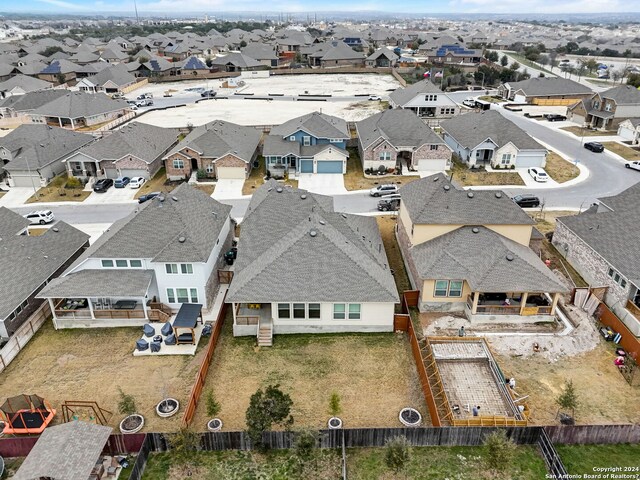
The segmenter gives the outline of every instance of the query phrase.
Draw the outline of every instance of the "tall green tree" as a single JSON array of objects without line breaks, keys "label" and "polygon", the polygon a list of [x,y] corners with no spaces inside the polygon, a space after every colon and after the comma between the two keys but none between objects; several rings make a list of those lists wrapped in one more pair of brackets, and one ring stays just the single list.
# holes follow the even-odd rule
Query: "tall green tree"
[{"label": "tall green tree", "polygon": [[288,429],[293,425],[293,418],[290,413],[293,402],[290,396],[281,390],[279,384],[267,386],[265,389],[259,389],[251,396],[250,403],[245,416],[247,428],[247,433],[256,446],[262,446],[262,433],[271,429],[274,424],[284,427]]}]

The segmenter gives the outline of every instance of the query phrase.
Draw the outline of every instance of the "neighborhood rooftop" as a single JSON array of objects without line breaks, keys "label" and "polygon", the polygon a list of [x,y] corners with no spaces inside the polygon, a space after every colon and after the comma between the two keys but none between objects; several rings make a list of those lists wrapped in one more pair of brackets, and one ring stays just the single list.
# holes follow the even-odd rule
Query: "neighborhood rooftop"
[{"label": "neighborhood rooftop", "polygon": [[68,92],[64,95],[34,110],[34,114],[45,116],[68,118],[72,119],[92,116],[128,108],[128,104],[125,100],[113,99],[102,93],[97,93],[93,94],[79,91],[77,92]]},{"label": "neighborhood rooftop", "polygon": [[317,138],[331,138],[344,139],[350,137],[346,122],[340,118],[318,112],[313,112],[293,119],[271,129],[270,135],[278,135],[283,137],[295,134],[301,130]]},{"label": "neighborhood rooftop", "polygon": [[395,146],[415,147],[419,147],[424,144],[444,144],[444,141],[429,127],[410,110],[398,109],[390,109],[371,116],[357,123],[357,131],[362,144],[365,148],[380,138],[386,139]]}]

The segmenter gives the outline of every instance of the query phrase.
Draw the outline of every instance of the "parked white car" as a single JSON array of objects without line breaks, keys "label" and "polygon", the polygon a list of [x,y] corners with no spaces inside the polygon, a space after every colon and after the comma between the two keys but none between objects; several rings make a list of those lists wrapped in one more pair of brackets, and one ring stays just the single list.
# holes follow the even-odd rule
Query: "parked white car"
[{"label": "parked white car", "polygon": [[370,196],[377,197],[394,194],[398,193],[398,189],[397,185],[391,184],[386,184],[384,185],[379,185],[375,187],[370,190]]},{"label": "parked white car", "polygon": [[377,95],[369,95],[368,100],[371,101],[381,101],[381,97]]},{"label": "parked white car", "polygon": [[640,161],[630,161],[632,162],[627,162],[625,165],[626,168],[633,169],[640,171]]},{"label": "parked white car", "polygon": [[130,188],[135,189],[139,188],[145,183],[145,179],[142,177],[134,177],[130,180],[129,184]]},{"label": "parked white car", "polygon": [[44,210],[38,211],[31,212],[23,216],[28,220],[29,220],[31,224],[38,224],[42,225],[50,223],[54,221],[55,217],[53,213],[49,210]]},{"label": "parked white car", "polygon": [[534,179],[534,181],[542,183],[547,182],[549,178],[548,174],[546,173],[544,169],[536,167],[537,168],[529,168],[528,171],[529,175]]},{"label": "parked white car", "polygon": [[475,108],[476,106],[476,101],[473,97],[469,97],[462,101],[462,103],[463,105],[471,108]]}]

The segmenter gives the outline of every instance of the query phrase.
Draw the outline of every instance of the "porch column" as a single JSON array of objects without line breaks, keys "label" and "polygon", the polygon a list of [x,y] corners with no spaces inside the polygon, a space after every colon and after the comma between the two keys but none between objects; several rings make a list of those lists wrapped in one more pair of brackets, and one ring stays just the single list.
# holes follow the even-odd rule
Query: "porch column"
[{"label": "porch column", "polygon": [[58,329],[57,322],[56,323],[57,318],[56,316],[54,302],[52,298],[47,298],[50,308],[52,314],[52,318],[54,326],[54,327],[56,330]]},{"label": "porch column", "polygon": [[144,315],[144,318],[147,319],[149,318],[148,315],[147,307],[146,302],[144,296],[142,299],[142,303]]},{"label": "porch column", "polygon": [[553,299],[550,314],[551,315],[555,315],[555,312],[560,295],[557,291],[555,294],[554,292]]},{"label": "porch column", "polygon": [[479,300],[479,295],[481,294],[477,291],[475,291],[474,294],[472,308],[471,314],[476,314],[477,312],[477,308]]},{"label": "porch column", "polygon": [[520,308],[519,315],[523,315],[525,307],[526,307],[526,303],[528,296],[528,292],[523,292],[525,293],[522,293],[520,304]]},{"label": "porch column", "polygon": [[90,310],[90,315],[92,319],[95,319],[94,311],[93,308],[92,303],[90,298],[87,298],[89,310]]},{"label": "porch column", "polygon": [[236,303],[232,303],[232,307],[233,319],[234,326],[236,323],[236,309],[237,305]]},{"label": "porch column", "polygon": [[75,129],[74,124],[74,122],[72,118],[70,118],[71,125],[71,129],[73,130]]},{"label": "porch column", "polygon": [[61,128],[63,127],[61,117],[58,117],[59,123],[60,128]]}]

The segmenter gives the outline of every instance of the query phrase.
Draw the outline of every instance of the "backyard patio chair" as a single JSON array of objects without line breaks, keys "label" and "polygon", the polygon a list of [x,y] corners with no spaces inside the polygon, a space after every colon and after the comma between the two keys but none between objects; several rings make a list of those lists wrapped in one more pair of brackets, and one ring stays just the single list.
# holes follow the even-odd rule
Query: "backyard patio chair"
[{"label": "backyard patio chair", "polygon": [[144,351],[148,349],[149,348],[149,344],[146,340],[142,339],[140,339],[136,341],[136,349],[139,351]]},{"label": "backyard patio chair", "polygon": [[151,342],[150,344],[150,348],[151,352],[159,352],[161,348],[161,343],[159,342]]},{"label": "backyard patio chair", "polygon": [[211,335],[212,330],[212,326],[210,323],[206,323],[208,324],[205,324],[202,330],[202,336],[207,337]]},{"label": "backyard patio chair", "polygon": [[167,322],[162,326],[161,330],[161,334],[164,336],[167,336],[173,333],[173,329],[172,325],[168,322]]},{"label": "backyard patio chair", "polygon": [[146,337],[152,337],[155,335],[155,331],[154,327],[149,324],[145,324],[143,327],[143,332]]},{"label": "backyard patio chair", "polygon": [[165,345],[176,345],[176,337],[174,333],[172,333],[167,336],[166,337],[164,340]]}]

